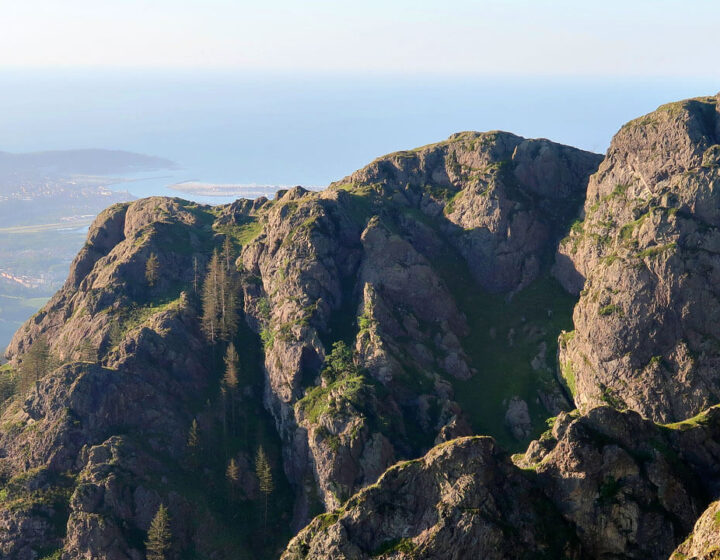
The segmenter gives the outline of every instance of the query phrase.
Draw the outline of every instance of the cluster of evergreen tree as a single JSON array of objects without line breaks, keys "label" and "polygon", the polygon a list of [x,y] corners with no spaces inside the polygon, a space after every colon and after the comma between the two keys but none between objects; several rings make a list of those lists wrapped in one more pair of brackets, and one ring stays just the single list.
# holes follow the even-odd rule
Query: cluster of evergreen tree
[{"label": "cluster of evergreen tree", "polygon": [[[272,458],[276,453],[268,454],[264,446],[267,440],[253,415],[259,414],[257,405],[252,405],[252,413],[242,406],[242,388],[252,384],[258,390],[258,380],[249,382],[255,368],[244,355],[242,361],[236,346],[239,327],[239,285],[230,238],[226,237],[222,250],[215,250],[208,262],[204,277],[199,272],[198,258],[193,259],[193,287],[202,304],[201,327],[217,358],[212,365],[219,377],[219,395],[207,401],[208,413],[200,412],[190,425],[186,442],[186,463],[180,468],[191,473],[202,473],[209,496],[219,510],[228,512],[228,519],[243,519],[256,533],[246,538],[258,546],[267,547],[268,522],[272,525],[272,504],[284,500],[287,490],[281,478],[277,489],[273,474]],[[45,339],[41,337],[28,349],[16,371],[7,370],[0,375],[0,401],[25,392],[61,363],[53,355]],[[167,507],[161,504],[149,528],[145,543],[148,560],[170,560],[180,553],[171,533],[171,517]],[[122,342],[121,322],[113,322],[107,339],[99,348],[87,340],[79,341],[70,354],[73,359],[85,362],[97,362],[105,351]],[[145,266],[145,278],[148,287],[158,286],[160,272],[157,255],[150,253]],[[243,480],[254,474],[260,495],[255,501],[240,499]],[[254,464],[248,466],[243,456],[250,458],[254,455]],[[248,517],[248,509],[258,508],[258,514]],[[218,359],[223,349],[224,360]],[[208,479],[208,472],[216,473]]]},{"label": "cluster of evergreen tree", "polygon": [[[161,503],[152,521],[147,533],[147,538],[145,542],[147,560],[169,560],[172,556],[172,534],[170,524],[170,515],[166,506]],[[255,473],[258,483],[258,487],[264,499],[263,532],[267,532],[268,508],[269,499],[275,488],[271,463],[262,445],[257,448],[255,460]],[[240,482],[240,469],[237,462],[233,456],[228,463],[225,474],[229,489],[231,503],[237,499],[237,488]],[[188,446],[199,449],[200,443],[197,421],[194,419],[188,439]]]},{"label": "cluster of evergreen tree", "polygon": [[34,386],[39,381],[43,378],[59,365],[59,361],[52,352],[44,336],[41,336],[34,341],[26,353],[22,356],[22,361],[19,366],[15,389],[15,393],[21,395],[26,395]]},{"label": "cluster of evergreen tree", "polygon": [[0,376],[0,412],[15,398],[25,396],[42,379],[62,363],[52,351],[44,335],[37,338],[30,346],[23,356],[18,366],[14,369],[10,366],[3,367]]},{"label": "cluster of evergreen tree", "polygon": [[238,325],[237,274],[233,265],[232,250],[230,240],[226,237],[222,253],[214,251],[209,263],[202,290],[202,330],[212,344],[219,340],[226,341],[231,340],[236,333]]},{"label": "cluster of evergreen tree", "polygon": [[[4,368],[0,377],[0,411],[11,399],[26,396],[36,384],[52,371],[68,361],[68,359],[62,360],[52,351],[44,335],[40,335],[22,356],[22,360],[15,369],[8,366]],[[74,358],[79,361],[94,363],[98,361],[98,350],[89,340],[85,339],[78,343],[71,353]]]}]

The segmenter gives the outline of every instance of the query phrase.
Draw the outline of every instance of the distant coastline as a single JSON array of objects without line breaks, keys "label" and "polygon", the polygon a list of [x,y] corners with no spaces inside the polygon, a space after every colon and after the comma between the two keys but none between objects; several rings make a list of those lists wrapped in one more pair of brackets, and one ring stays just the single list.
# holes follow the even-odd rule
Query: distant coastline
[{"label": "distant coastline", "polygon": [[[291,188],[291,185],[269,185],[247,184],[227,184],[205,183],[197,181],[186,181],[167,186],[168,188],[177,192],[198,196],[217,197],[231,197],[254,198],[265,196],[269,198],[274,196],[277,191]],[[308,186],[307,190],[319,190],[323,187],[313,186]]]}]

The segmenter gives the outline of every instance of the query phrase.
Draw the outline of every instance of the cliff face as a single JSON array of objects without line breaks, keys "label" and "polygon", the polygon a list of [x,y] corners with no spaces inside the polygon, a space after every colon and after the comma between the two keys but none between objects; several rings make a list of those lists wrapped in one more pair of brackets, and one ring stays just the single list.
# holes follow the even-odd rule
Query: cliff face
[{"label": "cliff face", "polygon": [[578,222],[560,248],[556,270],[565,286],[580,293],[580,300],[574,312],[575,332],[564,341],[560,358],[564,373],[574,386],[576,402],[582,411],[604,401],[635,410],[658,421],[675,421],[691,416],[719,400],[717,326],[720,309],[718,285],[718,195],[715,188],[720,167],[720,117],[717,96],[669,104],[624,126],[615,137],[599,170],[590,180],[583,220]]},{"label": "cliff face", "polygon": [[565,522],[546,502],[533,482],[511,463],[507,455],[489,437],[465,437],[438,445],[422,458],[398,464],[387,470],[376,484],[361,491],[338,510],[320,516],[292,540],[284,556],[284,560],[332,558],[448,558],[459,559],[473,557],[493,559],[518,558],[578,558],[581,550]]},{"label": "cliff face", "polygon": [[674,552],[669,560],[711,560],[717,557],[720,550],[720,533],[718,529],[720,525],[720,505],[717,501],[712,503],[700,517],[695,525],[693,531],[688,537]]},{"label": "cliff face", "polygon": [[[477,304],[468,309],[459,293],[465,288],[487,294],[518,291],[539,277],[563,228],[575,213],[587,179],[599,157],[545,141],[526,140],[506,133],[462,133],[440,144],[383,157],[317,195],[297,188],[281,195],[266,213],[262,235],[243,249],[245,312],[256,329],[265,334],[267,383],[266,400],[285,442],[285,463],[290,480],[308,487],[316,480],[324,507],[334,508],[400,458],[416,457],[436,441],[471,433],[470,424],[452,394],[455,381],[479,377],[482,364],[469,353],[469,320]],[[354,348],[362,372],[331,380],[316,377],[328,351],[339,340]],[[566,402],[549,374],[544,394],[554,413]],[[521,420],[520,439],[525,439],[533,428],[528,413]],[[544,331],[534,340],[535,354],[542,351]],[[515,397],[509,386],[499,400]],[[535,391],[517,397],[539,399]],[[524,368],[533,372],[529,358]],[[501,427],[504,411],[497,414]],[[466,286],[456,288],[462,278]]]},{"label": "cliff face", "polygon": [[585,416],[561,414],[550,431],[531,444],[526,454],[513,457],[515,463],[489,438],[461,438],[437,446],[422,458],[393,466],[372,486],[361,491],[337,510],[318,517],[291,541],[282,559],[418,558],[455,559],[479,556],[485,558],[586,558],[627,559],[667,558],[701,512],[709,495],[717,494],[720,474],[717,461],[720,441],[720,416],[715,408],[694,421],[669,427],[655,425],[632,412],[621,413],[609,407],[599,407]]},{"label": "cliff face", "polygon": [[[110,208],[97,218],[62,290],[15,335],[7,354],[14,369],[27,370],[34,350],[45,341],[59,366],[6,408],[1,441],[5,480],[13,489],[34,469],[41,469],[17,494],[19,499],[37,488],[64,489],[59,512],[40,511],[30,499],[24,511],[28,522],[45,528],[30,536],[23,530],[3,544],[7,557],[24,558],[39,546],[62,546],[66,554],[81,556],[108,545],[116,558],[135,558],[143,548],[138,540],[162,500],[177,508],[178,550],[210,550],[187,507],[191,498],[181,482],[199,469],[209,478],[207,493],[222,492],[225,461],[233,457],[249,471],[257,444],[273,448],[272,426],[262,423],[249,437],[247,425],[257,425],[261,371],[263,400],[281,440],[282,485],[292,484],[294,508],[286,503],[284,513],[298,529],[313,512],[336,508],[356,491],[374,481],[394,462],[423,455],[434,443],[484,430],[508,442],[529,441],[546,415],[570,406],[553,374],[553,342],[570,306],[541,293],[556,245],[583,200],[587,178],[600,161],[598,156],[543,140],[528,140],[506,133],[461,133],[440,144],[385,156],[319,194],[296,188],[278,194],[277,200],[240,201],[224,207],[203,207],[176,199],[153,198]],[[232,338],[245,363],[237,402],[227,403],[227,386],[219,384],[225,342],[214,343],[201,331],[202,285],[210,258],[219,249],[234,277],[232,287],[243,327]],[[199,462],[187,446],[194,419],[211,460]],[[236,508],[251,507],[258,495],[255,479],[248,471],[246,488]],[[210,502],[202,518],[220,526],[227,510]],[[514,370],[508,374],[501,355],[507,347],[518,349]],[[146,272],[150,258],[157,258],[158,279],[149,282]],[[154,481],[165,471],[174,474],[158,487]],[[59,520],[45,527],[38,519],[48,515]],[[223,253],[226,239],[235,254]],[[546,321],[558,309],[557,323]],[[52,481],[64,472],[62,485]],[[483,396],[487,382],[494,390]]]},{"label": "cliff face", "polygon": [[[64,558],[143,559],[145,533],[161,502],[171,509],[175,549],[234,559],[237,550],[257,551],[257,558],[270,553],[265,542],[248,535],[259,523],[237,530],[232,519],[258,496],[250,461],[259,442],[271,453],[279,454],[279,443],[261,405],[262,369],[252,333],[245,329],[239,346],[244,358],[237,399],[246,437],[219,442],[220,408],[218,398],[217,353],[200,330],[198,296],[193,292],[195,260],[202,271],[217,240],[211,225],[224,218],[222,211],[171,199],[155,198],[110,208],[97,218],[62,290],[17,333],[7,353],[21,372],[29,363],[33,346],[46,340],[55,363],[62,363],[4,405],[0,433],[0,471],[4,488],[0,506],[0,557],[26,559],[62,552]],[[223,473],[230,456],[239,464],[237,503],[227,504]],[[161,273],[151,287],[144,276],[149,255],[156,255]],[[189,448],[188,435],[194,420],[198,425],[198,448]],[[277,535],[287,534],[288,512],[277,518]],[[282,491],[288,485],[281,476],[275,484]]]},{"label": "cliff face", "polygon": [[[109,208],[97,218],[62,290],[15,334],[0,374],[0,390],[5,397],[0,424],[0,555],[11,559],[76,558],[142,559],[148,527],[161,502],[171,511],[172,553],[178,557],[277,558],[291,536],[322,511],[287,547],[284,558],[667,558],[691,531],[699,516],[720,493],[720,417],[713,405],[718,403],[715,284],[720,128],[716,97],[672,104],[624,126],[604,158],[545,140],[529,140],[504,132],[455,134],[444,142],[382,157],[319,193],[297,187],[266,198],[210,208],[177,199],[152,198]],[[708,512],[676,554],[698,554],[708,540]],[[273,483],[269,497],[254,468],[261,449],[269,460]],[[547,416],[557,417],[545,433]]]}]

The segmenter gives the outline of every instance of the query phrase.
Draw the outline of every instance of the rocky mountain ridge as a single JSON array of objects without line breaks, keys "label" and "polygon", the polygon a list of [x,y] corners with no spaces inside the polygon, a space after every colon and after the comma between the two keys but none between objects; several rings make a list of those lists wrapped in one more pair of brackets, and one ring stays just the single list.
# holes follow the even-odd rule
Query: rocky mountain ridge
[{"label": "rocky mountain ridge", "polygon": [[[321,512],[286,548],[283,558],[461,558],[479,554],[491,558],[667,558],[688,535],[706,507],[719,497],[717,416],[714,377],[714,190],[719,133],[718,98],[703,98],[665,107],[622,128],[604,158],[545,140],[528,140],[505,132],[459,133],[437,144],[385,156],[316,194],[297,187],[276,196],[211,208],[176,199],[152,198],[111,207],[97,218],[62,290],[14,336],[0,380],[7,395],[0,422],[0,553],[7,558],[143,558],[145,534],[161,502],[171,510],[174,558],[278,557],[288,539]],[[260,449],[267,449],[275,484],[263,500],[252,460]],[[693,537],[674,554],[700,554],[708,525],[699,521]],[[221,306],[226,331],[207,330],[207,318]],[[229,378],[230,343],[240,355]],[[558,416],[545,432],[548,416]]]},{"label": "rocky mountain ridge", "polygon": [[562,346],[560,359],[565,376],[574,379],[576,402],[582,410],[609,400],[661,422],[677,421],[694,415],[718,401],[718,353],[716,319],[719,308],[715,279],[717,275],[718,206],[715,189],[720,161],[720,115],[717,96],[669,104],[646,116],[626,124],[614,138],[605,159],[589,183],[583,221],[578,221],[560,247],[559,276],[566,287],[581,293],[574,314],[575,329]]},{"label": "rocky mountain ridge", "polygon": [[562,413],[543,437],[533,443],[525,454],[510,458],[490,437],[459,438],[435,447],[425,457],[391,467],[374,485],[361,491],[339,509],[319,517],[292,540],[283,558],[471,558],[663,558],[686,535],[707,502],[707,495],[716,495],[720,483],[718,457],[718,410],[714,408],[693,422],[669,427],[655,425],[633,412],[619,412],[607,406],[593,409],[586,415]]}]

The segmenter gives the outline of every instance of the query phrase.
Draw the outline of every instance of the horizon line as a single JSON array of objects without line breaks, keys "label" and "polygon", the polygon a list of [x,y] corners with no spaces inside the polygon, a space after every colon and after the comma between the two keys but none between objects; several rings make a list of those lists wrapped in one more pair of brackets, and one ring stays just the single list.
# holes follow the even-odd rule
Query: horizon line
[{"label": "horizon line", "polygon": [[285,77],[349,76],[406,79],[423,78],[489,79],[516,79],[585,80],[589,81],[610,79],[637,82],[675,80],[679,78],[701,81],[717,81],[720,92],[720,75],[712,76],[690,73],[662,74],[658,73],[640,74],[632,72],[611,73],[607,72],[589,72],[585,73],[571,72],[514,72],[437,70],[423,71],[400,69],[387,69],[377,70],[365,68],[355,69],[340,68],[320,69],[314,68],[302,69],[287,67],[262,68],[231,65],[128,65],[108,64],[28,65],[0,64],[0,71],[21,72],[77,72],[92,71],[115,72],[160,72],[172,74],[186,74],[199,73],[237,76],[244,72],[252,76]]}]

